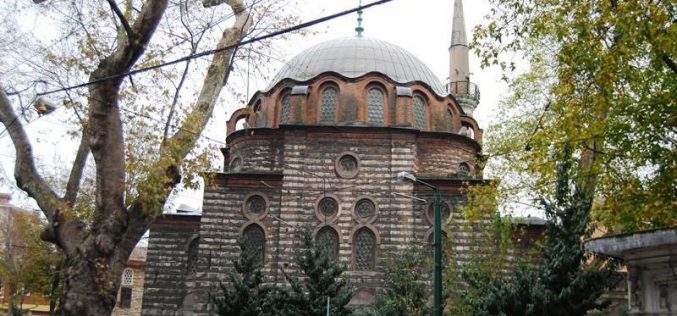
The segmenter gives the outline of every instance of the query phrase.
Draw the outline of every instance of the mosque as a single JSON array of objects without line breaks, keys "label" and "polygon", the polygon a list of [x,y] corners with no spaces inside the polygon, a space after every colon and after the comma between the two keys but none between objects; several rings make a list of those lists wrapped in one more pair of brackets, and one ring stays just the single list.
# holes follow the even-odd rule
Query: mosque
[{"label": "mosque", "polygon": [[[433,192],[426,186],[411,182],[398,182],[394,176],[404,170],[441,190],[443,223],[461,219],[456,207],[465,201],[464,187],[483,184],[482,131],[472,115],[480,100],[479,88],[470,81],[467,40],[461,0],[455,0],[449,52],[449,76],[447,82],[441,82],[426,65],[409,52],[388,42],[363,36],[359,25],[355,37],[334,39],[313,46],[301,52],[286,63],[266,88],[254,94],[245,108],[235,111],[228,121],[223,171],[213,174],[204,191],[202,214],[188,212],[163,216],[151,226],[145,272],[143,315],[200,315],[208,313],[209,291],[217,289],[219,282],[225,279],[240,251],[236,240],[241,237],[260,250],[267,282],[284,282],[282,271],[294,270],[294,252],[301,243],[296,232],[305,227],[312,228],[316,242],[330,251],[331,255],[346,266],[349,280],[358,290],[351,304],[368,304],[374,301],[379,287],[383,286],[385,257],[413,242],[428,244],[432,241]],[[452,239],[458,254],[469,239],[452,225],[445,225],[444,237]],[[244,129],[235,130],[241,120],[246,122]]]}]

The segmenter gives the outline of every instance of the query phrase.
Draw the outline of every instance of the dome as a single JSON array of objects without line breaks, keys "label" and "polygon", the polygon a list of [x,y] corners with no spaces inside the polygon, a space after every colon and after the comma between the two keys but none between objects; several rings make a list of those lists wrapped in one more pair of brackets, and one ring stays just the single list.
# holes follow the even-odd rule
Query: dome
[{"label": "dome", "polygon": [[356,78],[371,72],[378,72],[401,84],[418,81],[422,82],[428,85],[439,95],[443,96],[448,94],[441,83],[427,66],[417,58],[403,48],[381,40],[359,37],[351,37],[331,40],[313,46],[298,54],[282,67],[265,91],[268,91],[285,78],[300,81],[306,81],[326,72],[334,72],[349,78]]}]

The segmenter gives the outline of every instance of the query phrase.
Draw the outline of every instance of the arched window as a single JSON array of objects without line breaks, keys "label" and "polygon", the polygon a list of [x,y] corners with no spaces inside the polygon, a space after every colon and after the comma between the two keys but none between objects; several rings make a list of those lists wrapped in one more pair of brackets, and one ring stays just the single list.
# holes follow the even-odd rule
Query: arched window
[{"label": "arched window", "polygon": [[316,236],[316,244],[318,248],[326,253],[335,260],[337,260],[339,252],[339,237],[337,233],[334,229],[329,226],[326,226],[319,230]]},{"label": "arched window", "polygon": [[265,255],[265,234],[263,230],[260,226],[255,224],[250,224],[252,225],[247,226],[243,232],[243,236],[246,244],[248,248],[254,251],[257,251],[259,255],[258,261],[262,264],[264,263]]},{"label": "arched window", "polygon": [[474,139],[475,134],[474,131],[473,127],[467,124],[462,124],[461,131],[460,129],[459,134],[463,135],[472,139]]},{"label": "arched window", "polygon": [[452,132],[453,128],[453,117],[452,113],[450,109],[447,109],[446,114],[445,123],[445,127],[447,132]]},{"label": "arched window", "polygon": [[366,227],[363,227],[356,232],[354,236],[353,249],[354,268],[358,271],[372,271],[375,269],[376,247],[376,239],[374,233]]},{"label": "arched window", "polygon": [[289,122],[289,118],[291,111],[291,99],[289,95],[288,94],[283,96],[281,103],[281,105],[280,124],[286,124]]},{"label": "arched window", "polygon": [[468,177],[470,172],[470,168],[468,164],[464,163],[460,163],[462,164],[459,164],[457,172],[458,177],[462,178],[466,178]]},{"label": "arched window", "polygon": [[420,130],[424,130],[426,126],[425,109],[425,100],[420,96],[416,95],[413,99],[414,117],[414,123],[416,128]]},{"label": "arched window", "polygon": [[321,101],[321,105],[320,124],[333,124],[335,121],[335,114],[338,96],[338,90],[334,87],[331,86],[326,88],[322,92]]},{"label": "arched window", "polygon": [[199,237],[197,237],[192,240],[189,245],[187,251],[187,265],[186,274],[190,275],[194,275],[196,273],[197,269],[198,250],[199,246]]},{"label": "arched window", "polygon": [[126,268],[123,270],[121,284],[124,286],[132,286],[133,282],[134,273],[132,269],[130,268]]},{"label": "arched window", "polygon": [[368,122],[373,124],[380,125],[384,125],[384,105],[385,101],[384,98],[384,94],[382,90],[377,88],[370,88],[368,92]]}]

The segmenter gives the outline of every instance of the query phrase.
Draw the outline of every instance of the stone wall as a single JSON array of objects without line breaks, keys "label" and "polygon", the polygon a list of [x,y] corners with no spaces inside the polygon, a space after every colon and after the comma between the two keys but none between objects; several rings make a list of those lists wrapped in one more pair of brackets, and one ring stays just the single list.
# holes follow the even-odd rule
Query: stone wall
[{"label": "stone wall", "polygon": [[200,225],[200,216],[174,214],[165,216],[156,220],[151,227],[150,231],[144,281],[144,288],[142,308],[142,315],[176,315],[181,308],[186,297],[186,281],[188,273],[188,249],[191,242],[197,236]]}]

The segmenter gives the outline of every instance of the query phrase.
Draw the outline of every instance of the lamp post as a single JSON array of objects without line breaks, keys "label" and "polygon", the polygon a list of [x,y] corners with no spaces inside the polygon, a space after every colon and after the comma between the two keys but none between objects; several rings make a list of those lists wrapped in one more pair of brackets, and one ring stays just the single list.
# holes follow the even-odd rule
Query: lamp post
[{"label": "lamp post", "polygon": [[442,298],[442,251],[441,228],[441,196],[438,188],[426,182],[416,178],[414,175],[405,171],[397,173],[397,180],[400,181],[407,180],[424,185],[432,189],[434,194],[434,223],[433,227],[434,233],[434,238],[433,243],[434,251],[433,284],[434,282],[433,297],[433,316],[442,316],[442,306],[441,302]]}]

